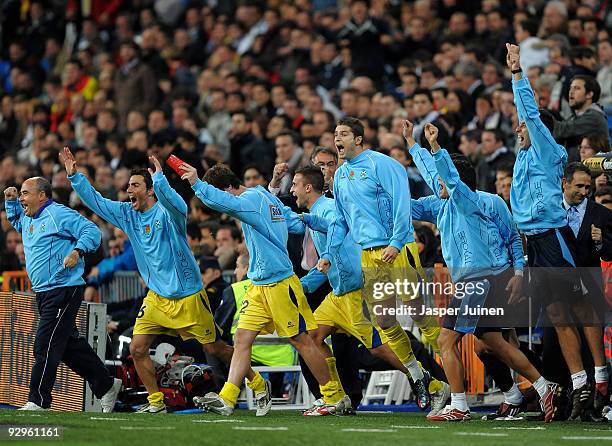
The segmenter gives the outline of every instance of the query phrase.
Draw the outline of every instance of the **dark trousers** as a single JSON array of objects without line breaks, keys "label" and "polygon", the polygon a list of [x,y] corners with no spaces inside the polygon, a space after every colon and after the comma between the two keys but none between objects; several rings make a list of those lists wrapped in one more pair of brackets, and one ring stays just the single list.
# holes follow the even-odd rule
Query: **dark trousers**
[{"label": "dark trousers", "polygon": [[85,339],[81,337],[75,323],[79,308],[83,299],[84,287],[63,287],[35,294],[40,318],[34,345],[35,362],[31,372],[29,396],[28,400],[44,408],[49,408],[52,400],[51,395],[60,361],[86,380],[89,384],[94,394],[100,399],[113,385],[113,381],[103,363]]}]

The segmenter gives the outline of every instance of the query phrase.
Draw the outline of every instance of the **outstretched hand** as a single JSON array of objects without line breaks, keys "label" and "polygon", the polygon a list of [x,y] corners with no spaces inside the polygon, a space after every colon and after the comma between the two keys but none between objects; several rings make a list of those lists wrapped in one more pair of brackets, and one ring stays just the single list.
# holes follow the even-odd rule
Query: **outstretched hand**
[{"label": "outstretched hand", "polygon": [[75,174],[77,169],[77,164],[73,154],[68,147],[64,147],[62,151],[60,152],[59,156],[60,162],[64,165],[68,176],[71,176]]},{"label": "outstretched hand", "polygon": [[520,69],[520,46],[509,43],[506,43],[507,54],[506,57],[507,66],[512,70],[516,70]]},{"label": "outstretched hand", "polygon": [[149,156],[149,160],[153,165],[155,168],[155,170],[148,168],[148,171],[152,177],[155,173],[162,172],[162,167],[158,159],[154,156]]},{"label": "outstretched hand", "polygon": [[198,179],[198,174],[196,168],[188,164],[184,163],[179,166],[179,169],[184,172],[181,176],[181,179],[186,180],[188,180],[191,185],[194,185]]}]

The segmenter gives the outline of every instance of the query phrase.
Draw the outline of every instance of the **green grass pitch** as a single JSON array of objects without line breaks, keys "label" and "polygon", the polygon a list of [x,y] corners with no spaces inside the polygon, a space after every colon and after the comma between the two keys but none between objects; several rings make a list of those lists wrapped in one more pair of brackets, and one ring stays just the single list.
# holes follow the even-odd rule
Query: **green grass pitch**
[{"label": "green grass pitch", "polygon": [[313,445],[354,446],[358,445],[411,446],[508,445],[563,446],[589,443],[589,446],[612,444],[612,425],[571,422],[544,424],[540,422],[515,421],[511,422],[480,421],[480,414],[474,413],[476,420],[460,423],[435,423],[427,421],[422,413],[360,413],[356,416],[303,417],[298,411],[273,411],[265,418],[256,418],[254,412],[239,409],[233,417],[223,417],[212,414],[174,415],[152,415],[128,413],[101,414],[97,413],[61,413],[19,412],[12,410],[0,410],[0,425],[18,424],[60,426],[65,429],[62,441],[43,440],[10,442],[18,445],[49,443],[80,446],[91,445],[152,446],[215,445],[268,446]]}]

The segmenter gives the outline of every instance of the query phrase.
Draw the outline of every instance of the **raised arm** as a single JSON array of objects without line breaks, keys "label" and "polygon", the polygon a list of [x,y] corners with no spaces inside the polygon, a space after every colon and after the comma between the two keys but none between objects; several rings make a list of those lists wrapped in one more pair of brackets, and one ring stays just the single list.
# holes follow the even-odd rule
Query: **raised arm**
[{"label": "raised arm", "polygon": [[523,73],[520,66],[520,51],[517,45],[506,44],[507,50],[507,63],[513,74],[512,84],[514,99],[517,109],[518,118],[520,123],[524,122],[527,128],[531,142],[531,148],[538,157],[548,164],[556,164],[560,162],[565,162],[567,158],[567,152],[561,146],[557,144],[549,129],[545,126],[540,117],[539,109],[532,89],[529,80]]},{"label": "raised arm", "polygon": [[408,145],[410,153],[416,166],[421,174],[426,183],[434,192],[439,197],[439,192],[438,173],[436,169],[435,163],[431,154],[428,150],[420,146],[414,138],[413,134],[414,124],[407,120],[406,119],[403,124],[403,133]]},{"label": "raised arm", "polygon": [[9,187],[4,190],[5,204],[5,209],[7,214],[7,218],[11,225],[20,233],[22,229],[21,218],[23,214],[23,209],[17,198],[19,193],[15,187]]},{"label": "raised arm", "polygon": [[95,213],[110,223],[120,228],[125,231],[125,225],[127,221],[124,211],[131,205],[128,203],[124,203],[107,199],[97,192],[84,175],[76,171],[76,162],[73,155],[67,147],[64,147],[63,152],[60,153],[60,160],[65,166],[68,175],[68,179],[71,183],[73,188],[83,203]]},{"label": "raised arm", "polygon": [[154,166],[156,171],[149,169],[152,178],[154,191],[159,203],[169,214],[172,220],[181,232],[186,233],[186,229],[188,210],[187,205],[183,199],[170,185],[164,174],[158,159],[152,156],[148,158]]},{"label": "raised arm", "polygon": [[251,225],[255,223],[258,211],[254,206],[252,202],[241,196],[235,196],[227,192],[220,190],[209,184],[198,179],[192,187],[197,197],[205,204],[209,207],[220,212],[223,212],[244,222]]}]

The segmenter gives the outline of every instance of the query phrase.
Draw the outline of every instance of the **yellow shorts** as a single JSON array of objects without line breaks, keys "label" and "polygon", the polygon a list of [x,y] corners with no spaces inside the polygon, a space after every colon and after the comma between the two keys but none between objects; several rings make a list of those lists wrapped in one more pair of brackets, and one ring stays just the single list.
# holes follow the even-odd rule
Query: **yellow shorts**
[{"label": "yellow shorts", "polygon": [[365,316],[363,310],[361,290],[356,290],[340,296],[333,295],[333,292],[328,294],[318,308],[315,310],[314,315],[317,324],[334,327],[340,332],[346,333],[356,338],[363,343],[366,348],[370,349],[378,347],[383,343],[379,332]]},{"label": "yellow shorts", "polygon": [[137,317],[133,333],[149,335],[166,334],[173,336],[180,335],[183,340],[195,339],[202,344],[214,343],[220,336],[220,330],[215,324],[206,292],[203,288],[199,292],[180,299],[170,299],[159,295],[150,289],[146,295]]},{"label": "yellow shorts", "polygon": [[280,337],[293,337],[303,332],[316,329],[317,325],[304,293],[300,282],[295,274],[288,278],[268,285],[251,285],[245,295],[240,312],[237,328],[260,332],[264,334],[276,332]]},{"label": "yellow shorts", "polygon": [[[404,246],[392,264],[382,261],[381,256],[385,247],[362,250],[362,265],[364,276],[363,296],[368,304],[383,301],[391,298],[405,301],[409,301],[420,297],[419,287],[413,288],[409,286],[404,287],[404,284],[417,284],[423,281],[426,276],[421,266],[418,251],[418,246],[414,241]],[[389,283],[396,284],[398,280],[402,284],[400,294],[390,293],[382,287]]]}]

